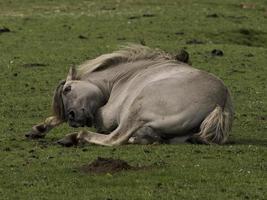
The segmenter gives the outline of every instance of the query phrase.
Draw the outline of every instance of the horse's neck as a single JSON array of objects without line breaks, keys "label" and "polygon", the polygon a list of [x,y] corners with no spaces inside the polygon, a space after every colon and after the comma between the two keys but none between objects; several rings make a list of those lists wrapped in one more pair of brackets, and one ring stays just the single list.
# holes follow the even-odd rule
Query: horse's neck
[{"label": "horse's neck", "polygon": [[[158,65],[156,64],[161,64],[165,61],[159,60],[156,61],[152,60],[138,60],[140,61],[122,63],[114,66],[111,66],[102,71],[97,72],[95,73],[99,73],[99,75],[111,80],[112,81],[116,81],[120,78],[130,77],[132,75],[136,74],[136,73],[148,68],[148,67],[152,67]],[[166,61],[164,62],[168,62],[170,61]]]},{"label": "horse's neck", "polygon": [[[110,66],[109,68],[105,68],[105,70],[91,72],[82,78],[91,82],[98,86],[101,90],[106,98],[108,99],[112,90],[114,86],[118,84],[122,86],[127,83],[126,79],[127,81],[129,79],[137,73],[141,73],[139,72],[146,69],[149,67],[158,66],[158,64],[162,63],[162,61],[144,60],[142,60],[138,61],[126,63],[118,64],[120,65]],[[167,62],[169,61],[164,61]]]}]

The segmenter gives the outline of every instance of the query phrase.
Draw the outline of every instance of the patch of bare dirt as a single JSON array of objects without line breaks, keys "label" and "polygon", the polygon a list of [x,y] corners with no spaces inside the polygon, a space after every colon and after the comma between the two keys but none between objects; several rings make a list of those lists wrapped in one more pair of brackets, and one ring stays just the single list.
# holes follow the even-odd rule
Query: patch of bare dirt
[{"label": "patch of bare dirt", "polygon": [[256,4],[254,3],[241,3],[240,6],[242,9],[255,9],[256,8]]},{"label": "patch of bare dirt", "polygon": [[121,171],[132,170],[138,170],[146,168],[144,167],[137,167],[129,165],[126,161],[119,159],[108,158],[98,157],[97,159],[90,163],[86,165],[84,165],[79,169],[83,172],[93,174],[116,173]]}]

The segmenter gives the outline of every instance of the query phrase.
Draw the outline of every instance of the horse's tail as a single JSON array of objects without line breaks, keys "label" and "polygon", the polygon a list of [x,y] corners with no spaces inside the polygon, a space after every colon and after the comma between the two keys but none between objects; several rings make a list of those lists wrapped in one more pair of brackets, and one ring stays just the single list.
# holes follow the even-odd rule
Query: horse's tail
[{"label": "horse's tail", "polygon": [[210,144],[214,143],[217,144],[221,144],[225,143],[229,135],[229,133],[231,129],[233,121],[234,111],[231,99],[229,92],[227,92],[227,96],[223,107],[218,105],[215,108],[204,120],[201,124],[200,127],[200,132],[196,134],[193,135],[189,140],[195,143],[199,143]]}]

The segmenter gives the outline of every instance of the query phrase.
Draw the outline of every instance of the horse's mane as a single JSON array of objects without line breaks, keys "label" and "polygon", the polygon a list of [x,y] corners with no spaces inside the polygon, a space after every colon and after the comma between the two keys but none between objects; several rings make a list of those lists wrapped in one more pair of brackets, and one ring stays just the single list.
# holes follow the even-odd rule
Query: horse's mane
[{"label": "horse's mane", "polygon": [[64,107],[61,94],[62,94],[63,87],[66,81],[65,80],[61,80],[63,81],[60,81],[56,89],[55,88],[52,104],[53,115],[57,117],[57,119],[64,121],[65,119]]},{"label": "horse's mane", "polygon": [[89,73],[93,72],[102,71],[110,67],[120,64],[128,62],[132,62],[142,60],[174,60],[173,56],[161,50],[157,49],[152,49],[148,47],[141,45],[133,44],[131,44],[127,46],[124,46],[119,50],[109,54],[105,54],[91,60],[89,60],[79,66],[77,70],[77,77],[75,78],[79,79]]}]

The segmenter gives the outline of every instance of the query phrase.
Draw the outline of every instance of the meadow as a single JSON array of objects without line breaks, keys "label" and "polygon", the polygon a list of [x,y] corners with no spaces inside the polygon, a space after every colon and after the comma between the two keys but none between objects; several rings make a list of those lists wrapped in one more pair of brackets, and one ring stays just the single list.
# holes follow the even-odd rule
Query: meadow
[{"label": "meadow", "polygon": [[[240,0],[127,0],[123,1],[117,0],[78,0],[74,1],[68,0],[0,0],[0,132],[0,199],[50,199],[100,199],[104,200],[149,199],[267,199],[267,42],[267,2],[263,0],[244,1]],[[235,118],[233,128],[228,143],[224,145],[195,145],[191,144],[173,145],[128,145],[117,147],[107,147],[88,145],[66,148],[59,146],[54,142],[75,129],[64,125],[51,131],[45,139],[33,140],[26,139],[24,135],[36,124],[42,121],[51,114],[51,103],[54,89],[59,81],[65,79],[70,65],[78,65],[84,61],[114,50],[128,42],[142,44],[175,54],[183,48],[190,54],[190,61],[194,67],[210,72],[221,78],[230,89],[235,107]],[[99,156],[124,160],[133,166],[150,166],[142,170],[134,171],[123,171],[118,173],[90,174],[78,170],[82,165],[90,163]],[[211,54],[214,49],[221,50],[223,55]]]}]

